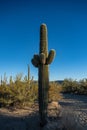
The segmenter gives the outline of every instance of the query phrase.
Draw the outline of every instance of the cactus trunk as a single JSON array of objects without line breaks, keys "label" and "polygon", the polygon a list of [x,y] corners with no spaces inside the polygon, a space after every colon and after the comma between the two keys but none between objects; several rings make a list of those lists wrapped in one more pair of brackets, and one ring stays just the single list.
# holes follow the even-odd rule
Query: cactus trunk
[{"label": "cactus trunk", "polygon": [[[48,55],[48,51],[47,40],[47,29],[45,25],[43,24],[40,28],[40,48],[39,52],[41,65],[40,63],[39,68],[39,80],[38,78],[39,86],[39,111],[41,118],[41,123],[44,124],[46,123],[47,113],[48,98],[48,94],[49,80],[48,65],[44,64],[46,63],[46,59]],[[43,57],[40,56],[44,55],[43,56]]]},{"label": "cactus trunk", "polygon": [[42,125],[46,123],[47,113],[48,98],[48,94],[49,80],[48,65],[43,65],[39,66],[39,81],[38,79],[39,87],[39,93],[38,91],[39,97],[38,95],[39,99],[39,111],[41,119],[41,123]]},{"label": "cactus trunk", "polygon": [[50,51],[48,55],[48,48],[47,33],[47,28],[45,24],[42,24],[40,28],[40,42],[39,55],[34,55],[33,59],[32,60],[32,64],[36,67],[38,67],[38,82],[39,86],[38,91],[39,107],[40,118],[41,120],[41,125],[45,125],[47,121],[47,114],[48,98],[49,82],[49,70],[48,72],[49,65],[52,61],[54,57],[55,53],[55,51],[53,50]]}]

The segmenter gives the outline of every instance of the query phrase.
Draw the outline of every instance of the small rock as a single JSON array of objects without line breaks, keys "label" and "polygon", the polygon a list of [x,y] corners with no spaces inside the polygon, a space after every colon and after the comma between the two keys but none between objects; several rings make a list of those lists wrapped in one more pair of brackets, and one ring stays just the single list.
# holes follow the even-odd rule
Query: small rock
[{"label": "small rock", "polygon": [[58,118],[60,116],[61,108],[62,107],[58,104],[59,103],[54,101],[48,104],[48,117]]}]

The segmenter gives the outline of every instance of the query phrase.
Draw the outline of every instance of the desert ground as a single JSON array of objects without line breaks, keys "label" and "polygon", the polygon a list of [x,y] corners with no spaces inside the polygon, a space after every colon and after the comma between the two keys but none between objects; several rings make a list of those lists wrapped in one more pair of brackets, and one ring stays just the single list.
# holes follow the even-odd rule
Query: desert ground
[{"label": "desert ground", "polygon": [[43,128],[42,129],[39,125],[40,118],[39,120],[38,104],[34,105],[30,108],[28,107],[20,109],[18,108],[11,108],[7,109],[3,108],[0,108],[0,130],[74,130],[87,130],[87,96],[71,94],[63,94],[63,99],[60,100],[59,103],[61,107],[60,114],[59,112],[59,117],[55,118],[49,118],[48,121],[48,125]]}]

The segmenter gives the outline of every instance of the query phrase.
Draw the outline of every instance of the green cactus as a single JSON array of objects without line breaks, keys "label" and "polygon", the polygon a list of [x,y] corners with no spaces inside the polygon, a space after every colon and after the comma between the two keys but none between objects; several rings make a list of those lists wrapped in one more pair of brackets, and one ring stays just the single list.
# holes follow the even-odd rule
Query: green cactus
[{"label": "green cactus", "polygon": [[10,85],[13,83],[12,76],[10,76]]},{"label": "green cactus", "polygon": [[28,63],[28,80],[27,78],[29,85],[30,83],[30,67]]},{"label": "green cactus", "polygon": [[38,81],[39,87],[38,89],[39,93],[38,91],[39,96],[38,94],[39,104],[39,110],[41,122],[42,125],[45,125],[47,122],[47,114],[48,98],[49,82],[49,72],[48,70],[49,66],[48,66],[53,60],[55,53],[55,51],[53,50],[50,51],[48,55],[48,49],[47,34],[47,28],[45,24],[42,24],[40,28],[40,42],[39,55],[35,54],[32,60],[32,64],[36,67],[38,67],[38,72],[39,70],[38,77]]},{"label": "green cactus", "polygon": [[1,87],[3,82],[2,79],[2,75],[1,77]]}]

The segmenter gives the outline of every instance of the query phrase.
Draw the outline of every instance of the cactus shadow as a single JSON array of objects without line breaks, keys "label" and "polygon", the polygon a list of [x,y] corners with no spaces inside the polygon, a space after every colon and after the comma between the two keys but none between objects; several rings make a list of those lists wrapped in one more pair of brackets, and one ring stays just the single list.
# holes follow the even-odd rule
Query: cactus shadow
[{"label": "cactus shadow", "polygon": [[16,116],[12,115],[14,116],[6,114],[1,114],[0,112],[0,130],[42,130],[40,129],[39,120],[40,120],[39,117],[39,113],[37,112],[30,114],[26,116]]}]

